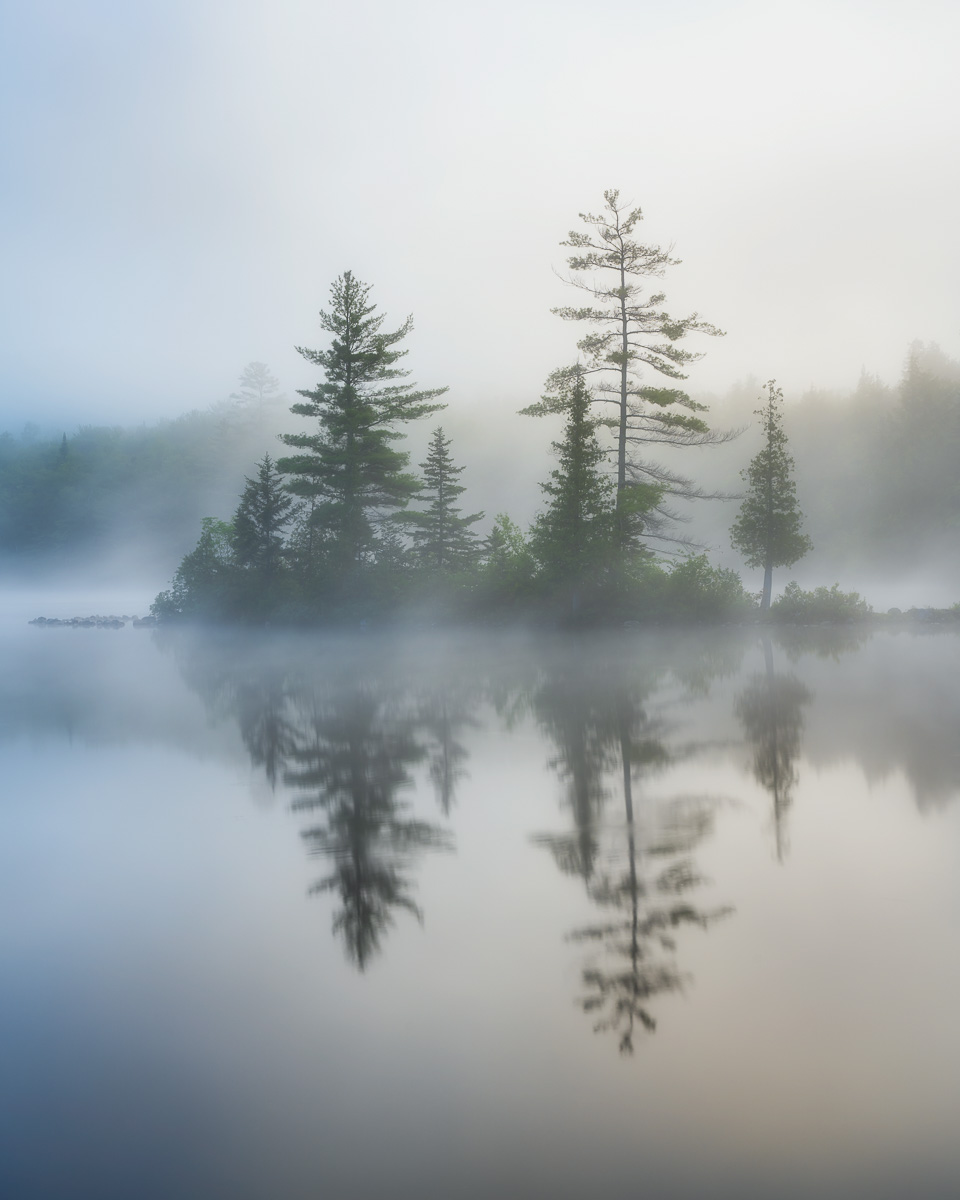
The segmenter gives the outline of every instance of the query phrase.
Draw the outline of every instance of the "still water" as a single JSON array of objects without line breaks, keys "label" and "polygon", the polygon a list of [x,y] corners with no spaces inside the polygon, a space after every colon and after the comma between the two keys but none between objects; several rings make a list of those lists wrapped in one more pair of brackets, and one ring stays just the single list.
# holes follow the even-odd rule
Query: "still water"
[{"label": "still water", "polygon": [[767,640],[748,630],[531,639],[507,634],[334,637],[170,634],[142,629],[40,629],[9,620],[2,634],[0,858],[0,1195],[31,1200],[485,1197],[955,1197],[960,1190],[960,637],[802,630]]}]

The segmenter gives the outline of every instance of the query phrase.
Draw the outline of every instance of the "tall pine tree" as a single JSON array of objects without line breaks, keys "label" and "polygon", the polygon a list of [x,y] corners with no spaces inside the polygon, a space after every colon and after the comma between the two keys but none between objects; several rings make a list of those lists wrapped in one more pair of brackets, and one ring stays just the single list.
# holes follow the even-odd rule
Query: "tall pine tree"
[{"label": "tall pine tree", "polygon": [[[661,500],[666,494],[687,499],[705,496],[692,481],[646,458],[649,447],[702,445],[725,441],[730,435],[712,431],[699,414],[705,408],[677,387],[652,386],[645,378],[651,372],[670,380],[685,379],[684,366],[702,356],[678,344],[692,332],[718,336],[722,332],[694,314],[679,319],[663,311],[664,293],[647,289],[647,280],[659,278],[678,261],[659,245],[643,245],[630,236],[644,215],[639,207],[630,209],[620,202],[618,190],[604,192],[605,211],[599,215],[580,213],[589,231],[571,231],[562,245],[574,250],[567,263],[574,273],[568,281],[589,294],[589,305],[553,309],[562,319],[587,323],[595,328],[577,343],[586,358],[586,369],[596,380],[591,395],[593,402],[613,408],[604,421],[615,433],[616,493],[618,540],[622,548],[638,544],[640,534],[666,531],[675,515],[659,501],[653,512],[646,513],[650,487],[658,489]],[[638,523],[637,513],[646,514]]]},{"label": "tall pine tree", "polygon": [[435,412],[444,406],[433,401],[447,389],[419,390],[402,381],[409,373],[396,365],[408,351],[396,348],[413,326],[411,317],[392,333],[381,332],[384,317],[368,299],[370,288],[347,271],[332,284],[330,310],[320,312],[321,327],[333,336],[328,350],[296,349],[305,359],[322,370],[324,378],[315,389],[299,391],[304,401],[293,405],[290,411],[318,422],[314,432],[282,435],[283,442],[297,452],[278,461],[279,470],[290,476],[289,490],[311,502],[311,519],[320,536],[312,543],[324,553],[326,567],[337,583],[350,589],[358,571],[376,558],[378,522],[393,510],[402,509],[418,491],[418,479],[406,471],[409,456],[390,445],[401,436],[395,426]]}]

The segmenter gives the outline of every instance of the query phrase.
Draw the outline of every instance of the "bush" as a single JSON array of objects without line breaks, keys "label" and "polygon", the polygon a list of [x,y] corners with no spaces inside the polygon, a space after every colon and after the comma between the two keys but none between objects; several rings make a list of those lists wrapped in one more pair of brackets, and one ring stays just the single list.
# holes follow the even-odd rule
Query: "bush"
[{"label": "bush", "polygon": [[676,565],[665,579],[663,588],[664,616],[700,621],[735,619],[751,613],[755,607],[754,599],[744,591],[739,574],[731,569],[711,566],[705,554],[689,557]]},{"label": "bush", "polygon": [[791,581],[786,587],[782,596],[771,605],[771,614],[775,620],[799,623],[831,623],[851,621],[864,618],[873,612],[869,604],[856,592],[841,592],[837,583],[828,589],[824,585],[812,591],[803,591],[795,581]]}]

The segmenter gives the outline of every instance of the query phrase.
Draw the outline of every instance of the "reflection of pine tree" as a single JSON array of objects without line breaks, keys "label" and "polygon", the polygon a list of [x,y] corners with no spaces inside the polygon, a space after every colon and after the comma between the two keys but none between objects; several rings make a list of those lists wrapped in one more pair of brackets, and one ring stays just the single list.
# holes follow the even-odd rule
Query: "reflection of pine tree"
[{"label": "reflection of pine tree", "polygon": [[358,690],[318,709],[290,755],[285,781],[308,794],[294,803],[296,809],[321,809],[324,821],[303,833],[312,853],[331,858],[334,870],[310,890],[339,892],[341,907],[334,917],[333,930],[343,936],[349,955],[362,971],[379,948],[383,934],[392,924],[395,909],[406,909],[422,921],[406,872],[420,851],[448,844],[439,827],[407,817],[397,794],[411,783],[410,768],[424,759],[425,750],[412,721],[370,690]]},{"label": "reflection of pine tree", "polygon": [[[616,919],[578,929],[569,936],[572,941],[597,943],[599,950],[597,959],[583,970],[582,977],[587,993],[580,1001],[585,1011],[596,1014],[595,1031],[611,1030],[620,1033],[620,1053],[632,1053],[636,1021],[652,1032],[657,1022],[648,1009],[649,1001],[661,993],[679,990],[685,979],[671,955],[676,950],[675,931],[683,925],[695,924],[703,928],[730,910],[724,909],[705,914],[682,897],[703,881],[689,856],[693,848],[712,828],[713,804],[708,798],[685,798],[669,804],[669,821],[663,837],[647,846],[643,856],[638,845],[638,831],[632,823],[626,824],[626,866],[602,871],[588,889],[592,900],[600,907],[617,912]],[[644,868],[644,856],[652,866],[660,867],[651,880]]]},{"label": "reflection of pine tree", "polygon": [[[672,957],[675,930],[686,924],[705,926],[722,912],[704,913],[685,900],[685,894],[702,881],[690,857],[693,848],[712,828],[714,803],[705,797],[671,801],[657,837],[641,851],[641,832],[634,818],[634,782],[673,761],[664,743],[662,724],[648,716],[644,704],[657,679],[652,675],[643,685],[608,663],[604,670],[585,670],[575,661],[570,671],[550,678],[533,696],[533,709],[559,749],[551,764],[566,782],[574,829],[570,833],[538,835],[534,840],[550,849],[562,871],[583,876],[589,896],[608,918],[572,932],[569,940],[593,944],[597,951],[581,974],[586,993],[579,1003],[596,1017],[595,1029],[619,1032],[621,1053],[632,1053],[636,1022],[652,1032],[656,1025],[648,1004],[659,993],[678,990],[684,978]],[[611,777],[616,770],[622,791],[624,822],[605,826],[613,841],[602,854],[602,809],[614,790]]]},{"label": "reflection of pine tree", "polygon": [[801,749],[803,725],[803,706],[813,698],[807,688],[794,676],[775,675],[772,648],[769,639],[764,638],[765,674],[754,678],[740,695],[736,703],[735,712],[754,751],[754,774],[759,783],[772,795],[777,858],[783,862],[786,846],[786,816],[792,804],[791,790],[797,782],[795,764]]},{"label": "reflection of pine tree", "polygon": [[295,746],[295,723],[292,718],[289,685],[284,672],[271,670],[244,680],[237,685],[235,708],[241,736],[254,766],[263,767],[272,790],[281,772],[287,756]]},{"label": "reflection of pine tree", "polygon": [[476,699],[463,689],[451,685],[428,694],[420,703],[419,720],[424,731],[429,736],[428,757],[428,771],[439,807],[444,816],[449,816],[454,801],[457,784],[468,775],[464,765],[468,757],[468,750],[458,739],[459,730],[477,725],[471,714]]},{"label": "reflection of pine tree", "polygon": [[604,776],[613,764],[613,745],[604,707],[605,695],[594,687],[563,672],[547,680],[535,695],[533,705],[541,724],[557,744],[557,755],[549,761],[564,783],[564,801],[571,814],[573,829],[569,832],[537,835],[534,840],[550,849],[561,871],[589,881],[593,874],[598,845],[598,824],[607,794]]}]

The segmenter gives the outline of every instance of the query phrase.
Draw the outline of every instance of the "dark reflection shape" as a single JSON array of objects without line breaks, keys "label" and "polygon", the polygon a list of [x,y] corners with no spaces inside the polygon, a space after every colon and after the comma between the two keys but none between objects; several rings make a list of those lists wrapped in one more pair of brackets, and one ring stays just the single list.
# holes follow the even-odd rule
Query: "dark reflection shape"
[{"label": "dark reflection shape", "polygon": [[[574,931],[568,939],[595,947],[581,978],[586,992],[578,1003],[596,1017],[594,1030],[618,1033],[620,1053],[633,1053],[636,1024],[651,1032],[657,1027],[649,1005],[654,996],[681,988],[684,978],[672,955],[676,948],[674,934],[682,925],[695,924],[703,928],[729,910],[704,913],[686,900],[686,894],[703,881],[690,858],[694,846],[712,830],[715,802],[705,798],[675,798],[660,809],[660,834],[642,850],[634,810],[634,783],[675,762],[679,754],[666,748],[664,723],[647,715],[646,704],[662,682],[662,672],[639,673],[635,662],[627,670],[608,662],[602,670],[573,658],[565,670],[545,679],[532,697],[532,709],[558,749],[550,764],[564,782],[564,807],[572,814],[571,832],[536,835],[533,840],[549,849],[562,872],[581,876],[591,900],[606,918]],[[622,794],[624,822],[603,826],[604,805],[617,790]],[[600,849],[605,836],[608,843],[606,855]]]},{"label": "dark reflection shape", "polygon": [[775,630],[775,640],[784,650],[789,660],[796,664],[804,655],[813,654],[820,658],[838,661],[845,655],[858,651],[873,637],[874,631],[869,625],[861,624],[840,625],[834,624],[819,626],[784,625]]},{"label": "dark reflection shape", "polygon": [[458,738],[460,732],[478,725],[471,712],[480,700],[474,690],[451,686],[444,689],[432,689],[420,700],[420,721],[429,739],[428,760],[428,772],[439,808],[444,816],[449,816],[455,800],[457,786],[467,775],[465,765],[470,753]]},{"label": "dark reflection shape", "polygon": [[237,686],[235,706],[240,733],[253,765],[263,768],[271,787],[275,790],[278,778],[282,775],[284,763],[296,746],[296,728],[292,715],[288,683],[282,672],[273,671],[258,680],[244,680]]},{"label": "dark reflection shape", "polygon": [[573,665],[575,673],[564,672],[546,680],[534,695],[533,708],[541,725],[556,743],[557,753],[549,762],[564,784],[562,805],[571,813],[573,828],[569,833],[535,835],[534,841],[549,848],[562,873],[581,876],[586,882],[592,877],[598,848],[598,822],[608,793],[604,778],[615,762],[609,698],[592,676],[585,677]]},{"label": "dark reflection shape", "polygon": [[343,937],[349,958],[362,970],[380,949],[384,932],[393,924],[395,910],[406,910],[422,921],[422,913],[414,901],[408,873],[419,854],[428,849],[450,848],[449,838],[438,826],[406,816],[408,806],[400,802],[399,792],[412,784],[410,769],[424,760],[426,749],[409,714],[364,688],[317,709],[289,753],[283,782],[308,793],[294,802],[294,809],[321,809],[323,822],[302,832],[311,853],[332,859],[333,872],[313,886],[312,892],[337,891],[342,907],[334,914],[333,931]]},{"label": "dark reflection shape", "polygon": [[801,751],[803,727],[803,707],[813,699],[810,692],[794,675],[778,675],[774,670],[773,647],[766,636],[763,640],[765,673],[754,678],[739,696],[735,704],[735,712],[754,751],[753,771],[757,781],[771,794],[777,857],[783,862],[787,847],[786,818],[792,803],[791,792],[797,781],[796,762]]},{"label": "dark reflection shape", "polygon": [[582,978],[587,993],[580,1001],[584,1011],[596,1014],[595,1030],[618,1032],[620,1053],[633,1054],[636,1022],[651,1033],[657,1026],[647,1004],[658,994],[680,990],[687,979],[671,956],[676,950],[675,931],[687,924],[703,928],[733,910],[723,907],[706,914],[686,900],[684,895],[705,881],[696,869],[689,852],[712,830],[715,802],[706,797],[675,798],[665,808],[669,820],[661,836],[640,852],[636,825],[626,823],[626,865],[598,874],[587,890],[598,907],[618,913],[617,919],[586,926],[568,935],[571,941],[596,943],[599,947],[598,960],[583,969]]}]

